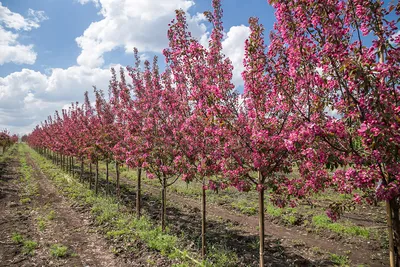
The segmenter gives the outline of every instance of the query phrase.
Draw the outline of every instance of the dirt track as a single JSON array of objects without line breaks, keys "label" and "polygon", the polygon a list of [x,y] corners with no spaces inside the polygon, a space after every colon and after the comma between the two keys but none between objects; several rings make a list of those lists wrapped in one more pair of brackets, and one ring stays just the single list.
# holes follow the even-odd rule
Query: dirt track
[{"label": "dirt track", "polygon": [[[37,184],[37,195],[32,197],[31,203],[21,204],[18,194],[22,187],[16,185],[20,174],[16,170],[18,166],[18,161],[14,159],[6,163],[1,175],[1,182],[0,216],[1,220],[0,241],[0,266],[129,266],[114,257],[103,237],[94,232],[89,219],[86,214],[77,212],[71,207],[71,203],[60,195],[56,189],[28,155],[21,155],[27,157],[27,161],[33,170],[31,181]],[[38,243],[33,256],[23,255],[21,246],[12,242],[11,235],[16,232],[21,234],[28,239]],[[58,258],[50,255],[50,247],[55,244],[59,244],[68,247],[67,257]],[[43,221],[44,225],[41,230],[39,221]],[[48,219],[50,213],[53,215]]]}]

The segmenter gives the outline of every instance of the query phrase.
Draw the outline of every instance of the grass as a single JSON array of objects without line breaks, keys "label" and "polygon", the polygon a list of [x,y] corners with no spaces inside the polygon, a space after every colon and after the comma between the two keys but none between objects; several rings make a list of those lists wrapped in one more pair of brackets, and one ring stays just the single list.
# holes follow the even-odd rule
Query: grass
[{"label": "grass", "polygon": [[27,163],[26,158],[27,157],[21,156],[24,155],[24,150],[22,145],[18,145],[18,151],[19,155],[21,155],[19,158],[20,164],[20,170],[21,174],[20,178],[20,182],[22,189],[20,195],[20,200],[21,204],[26,204],[31,202],[32,197],[37,195],[38,193],[38,186],[37,182],[32,179],[32,175],[33,171],[32,167]]},{"label": "grass", "polygon": [[33,255],[35,250],[38,246],[37,242],[31,240],[27,240],[23,242],[23,247],[22,251],[24,254]]},{"label": "grass", "polygon": [[240,199],[240,200],[231,204],[233,208],[237,209],[238,210],[242,213],[248,215],[256,215],[258,212],[258,206],[256,205],[251,205],[255,203],[250,203],[244,199]]},{"label": "grass", "polygon": [[53,257],[58,258],[62,258],[67,256],[68,254],[68,247],[65,246],[60,244],[53,244],[50,248],[50,255]]},{"label": "grass", "polygon": [[16,144],[13,145],[9,148],[8,148],[6,152],[3,152],[3,154],[0,154],[0,163],[3,163],[9,160],[10,160],[17,151],[17,149],[18,145],[14,145]]},{"label": "grass", "polygon": [[[348,236],[362,237],[367,239],[376,237],[381,235],[374,235],[375,229],[370,229],[366,227],[360,227],[347,222],[332,222],[328,220],[325,214],[325,208],[320,206],[311,208],[307,205],[300,206],[296,208],[280,208],[271,204],[267,193],[265,201],[266,214],[275,219],[279,219],[280,222],[287,225],[302,225],[308,227],[312,232],[316,229],[325,229],[340,235],[344,234]],[[207,191],[207,202],[228,206],[236,210],[245,215],[254,216],[258,215],[258,205],[257,194],[254,190],[246,193],[243,193],[231,188],[218,192],[218,193]],[[170,187],[170,190],[184,196],[200,199],[201,195],[201,187],[199,182],[194,181],[189,185],[185,182],[179,180]],[[313,195],[314,200],[334,201],[349,200],[353,197],[348,194],[340,194],[332,192],[326,192]],[[124,177],[132,181],[136,181],[137,177],[137,173],[135,169],[128,169],[122,166],[121,171],[121,177]],[[146,179],[145,173],[141,173],[143,177],[142,181],[144,185],[159,186],[157,179]],[[110,163],[110,172],[114,171],[114,165]],[[105,169],[104,163],[100,163],[100,169]]]},{"label": "grass", "polygon": [[18,233],[13,233],[11,238],[13,242],[17,244],[22,245],[22,253],[26,255],[34,255],[35,251],[35,250],[38,246],[38,243],[32,240],[26,239],[20,234]]},{"label": "grass", "polygon": [[51,210],[46,217],[46,219],[50,221],[55,219],[56,214],[54,210]]},{"label": "grass", "polygon": [[17,233],[13,233],[11,238],[14,243],[18,244],[22,244],[24,240],[23,236],[21,234]]},{"label": "grass", "polygon": [[38,229],[43,232],[45,230],[46,226],[46,222],[44,218],[42,217],[38,217],[37,219]]},{"label": "grass", "polygon": [[[124,249],[135,249],[136,246],[130,245],[140,242],[144,243],[149,249],[158,251],[162,255],[172,260],[173,264],[184,264],[180,266],[237,266],[238,257],[235,253],[218,246],[209,248],[209,258],[203,262],[199,259],[201,257],[196,253],[187,251],[179,244],[184,244],[188,242],[179,238],[168,230],[162,233],[161,227],[155,225],[150,218],[145,215],[139,218],[129,212],[127,208],[117,202],[116,199],[100,194],[97,196],[90,190],[52,164],[50,160],[45,159],[33,150],[25,145],[22,146],[23,151],[27,151],[38,164],[43,171],[65,195],[74,200],[83,206],[90,207],[93,216],[97,224],[107,237],[111,239],[117,239],[123,242]],[[115,248],[113,253],[119,253]]]},{"label": "grass", "polygon": [[352,224],[349,221],[345,224],[333,222],[325,215],[316,215],[312,217],[312,222],[315,227],[322,229],[327,229],[336,233],[341,234],[356,236],[362,237],[366,239],[369,239],[371,235],[371,229],[370,229]]},{"label": "grass", "polygon": [[350,262],[348,257],[346,256],[339,255],[335,254],[331,254],[330,259],[334,264],[342,267],[346,267],[350,266]]}]

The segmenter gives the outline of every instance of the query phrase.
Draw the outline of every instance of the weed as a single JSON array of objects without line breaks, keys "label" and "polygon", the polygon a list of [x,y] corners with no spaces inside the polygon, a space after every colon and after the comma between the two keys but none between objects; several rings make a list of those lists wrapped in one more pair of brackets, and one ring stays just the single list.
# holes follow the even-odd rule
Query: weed
[{"label": "weed", "polygon": [[340,266],[345,267],[350,266],[350,262],[348,257],[346,256],[339,255],[335,254],[331,254],[330,258],[333,263]]},{"label": "weed", "polygon": [[45,222],[44,218],[40,217],[37,219],[38,228],[40,231],[44,231],[46,227],[46,220]]},{"label": "weed", "polygon": [[17,233],[13,233],[11,238],[13,242],[15,242],[17,244],[22,244],[24,240],[23,236],[21,234]]},{"label": "weed", "polygon": [[30,203],[32,201],[31,198],[27,197],[20,199],[20,203],[24,205],[25,204]]},{"label": "weed", "polygon": [[47,220],[53,220],[54,219],[56,214],[54,210],[51,210],[47,216],[47,218],[46,216]]},{"label": "weed", "polygon": [[283,209],[281,208],[276,207],[271,204],[268,204],[267,207],[267,213],[273,217],[280,217],[282,215],[283,211]]},{"label": "weed", "polygon": [[50,248],[50,255],[56,258],[60,258],[65,257],[67,256],[68,248],[66,246],[59,244],[53,244]]},{"label": "weed", "polygon": [[30,255],[34,255],[34,251],[37,247],[38,246],[37,242],[30,240],[25,240],[24,242],[23,240],[23,245],[22,252],[25,254]]},{"label": "weed", "polygon": [[258,209],[257,205],[254,205],[254,203],[250,203],[244,199],[242,199],[240,200],[232,203],[231,206],[236,209],[237,209],[242,213],[248,215],[256,215],[258,210]]},{"label": "weed", "polygon": [[317,247],[312,247],[311,250],[314,254],[319,255],[320,255],[324,254],[323,250],[321,248]]},{"label": "weed", "polygon": [[341,234],[345,234],[355,236],[359,236],[368,239],[370,236],[370,229],[363,227],[353,225],[349,223],[346,225],[339,223],[335,223],[330,220],[326,215],[315,215],[312,219],[313,224],[318,228],[321,228],[328,229],[334,232]]}]

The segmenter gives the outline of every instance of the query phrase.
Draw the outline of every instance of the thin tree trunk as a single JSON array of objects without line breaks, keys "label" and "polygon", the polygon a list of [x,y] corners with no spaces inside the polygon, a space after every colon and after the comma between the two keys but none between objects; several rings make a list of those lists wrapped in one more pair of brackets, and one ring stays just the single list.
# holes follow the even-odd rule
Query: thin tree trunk
[{"label": "thin tree trunk", "polygon": [[74,158],[72,155],[71,164],[71,170],[73,178],[75,177],[75,173],[74,162]]},{"label": "thin tree trunk", "polygon": [[259,261],[259,265],[260,267],[264,267],[264,246],[265,234],[264,213],[264,188],[262,182],[262,178],[261,171],[258,171],[258,181],[260,185],[259,192],[259,245],[260,243],[259,252],[260,256]]},{"label": "thin tree trunk", "polygon": [[162,197],[161,214],[161,219],[162,231],[165,232],[166,224],[166,179],[165,175],[163,175],[162,184]]},{"label": "thin tree trunk", "polygon": [[118,201],[120,200],[120,189],[119,180],[120,176],[119,169],[119,165],[117,161],[115,162],[116,174],[116,193]]},{"label": "thin tree trunk", "polygon": [[395,267],[395,258],[394,243],[393,234],[392,215],[392,210],[390,201],[387,200],[386,203],[387,222],[388,230],[389,248],[389,259],[390,267]]},{"label": "thin tree trunk", "polygon": [[141,215],[141,177],[142,169],[139,167],[137,171],[137,186],[136,203],[136,209],[137,217],[140,217]]},{"label": "thin tree trunk", "polygon": [[90,161],[89,166],[89,189],[92,189],[92,164]]},{"label": "thin tree trunk", "polygon": [[206,253],[206,191],[205,184],[205,180],[203,177],[202,190],[202,235],[202,247],[201,251],[203,260],[205,259]]},{"label": "thin tree trunk", "polygon": [[106,195],[108,195],[109,191],[109,163],[107,158],[106,163]]},{"label": "thin tree trunk", "polygon": [[399,267],[400,265],[400,257],[398,249],[399,247],[400,227],[400,219],[399,210],[398,197],[397,197],[391,200],[391,207],[393,216],[392,217],[393,234],[394,244],[395,263],[396,265],[394,266]]},{"label": "thin tree trunk", "polygon": [[95,194],[97,195],[98,193],[98,189],[99,175],[98,160],[96,160],[96,168],[95,183]]},{"label": "thin tree trunk", "polygon": [[84,168],[84,161],[82,157],[81,161],[81,165],[80,176],[79,178],[80,182],[84,182],[83,178]]},{"label": "thin tree trunk", "polygon": [[[398,244],[396,244],[396,248],[394,243],[393,222],[392,211],[393,207],[388,199],[386,202],[386,206],[387,224],[388,228],[389,248],[389,257],[390,267],[397,267],[396,260],[398,263]],[[379,61],[380,63],[384,63],[385,52],[385,48],[383,44],[380,46],[379,53]],[[383,27],[382,21],[380,21],[378,26],[382,31]],[[382,78],[381,82],[384,83],[384,79]],[[382,39],[383,39],[383,36],[378,36]]]}]

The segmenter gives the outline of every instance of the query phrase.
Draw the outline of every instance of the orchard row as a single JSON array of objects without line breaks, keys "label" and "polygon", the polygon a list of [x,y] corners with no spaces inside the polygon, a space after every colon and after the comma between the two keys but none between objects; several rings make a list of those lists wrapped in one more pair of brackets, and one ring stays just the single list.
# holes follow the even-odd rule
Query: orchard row
[{"label": "orchard row", "polygon": [[[204,46],[189,33],[185,12],[178,10],[168,29],[169,46],[164,51],[166,70],[160,71],[157,60],[142,62],[135,48],[135,65],[116,72],[113,68],[107,98],[102,91],[95,88],[95,104],[91,103],[87,92],[83,104],[74,103],[69,109],[58,112],[35,128],[27,139],[31,146],[44,152],[79,161],[88,160],[98,168],[98,161],[114,162],[146,172],[147,177],[157,179],[162,190],[161,222],[164,230],[165,224],[166,189],[179,178],[189,183],[195,179],[201,181],[203,186],[202,211],[202,256],[206,254],[206,190],[233,186],[242,191],[257,190],[259,194],[260,266],[264,266],[264,193],[268,190],[271,199],[277,206],[296,205],[296,199],[330,188],[342,193],[354,194],[354,202],[386,201],[391,266],[399,263],[400,229],[399,203],[400,187],[400,86],[400,39],[396,25],[399,21],[400,5],[372,0],[348,0],[315,1],[269,0],[275,11],[276,21],[267,47],[263,27],[255,17],[249,20],[251,33],[245,43],[243,80],[244,93],[237,92],[232,81],[232,62],[221,53],[224,33],[220,0],[212,0],[213,12],[204,12],[213,27],[208,46]],[[344,207],[336,205],[326,212],[333,219],[337,219]],[[140,217],[140,176],[138,182],[138,214]],[[98,170],[94,186],[97,192]],[[298,176],[289,175],[295,170]]]},{"label": "orchard row", "polygon": [[9,131],[7,130],[2,130],[4,131],[0,131],[0,148],[2,149],[2,153],[3,153],[13,144],[17,143],[18,141],[18,136],[14,134],[15,135],[11,135]]}]

